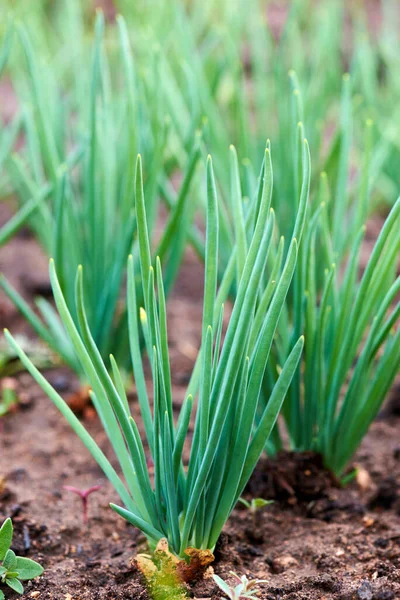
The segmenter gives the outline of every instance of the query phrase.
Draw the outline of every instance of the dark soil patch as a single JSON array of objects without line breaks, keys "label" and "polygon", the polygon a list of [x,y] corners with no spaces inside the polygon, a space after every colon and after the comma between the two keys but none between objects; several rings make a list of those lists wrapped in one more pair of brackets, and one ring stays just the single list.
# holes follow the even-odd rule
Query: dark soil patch
[{"label": "dark soil patch", "polygon": [[322,456],[312,452],[297,453],[283,451],[273,458],[269,459],[265,458],[261,460],[248,486],[248,494],[253,497],[257,494],[261,497],[277,501],[284,505],[305,504],[328,497],[332,487],[338,487],[338,483],[330,472],[324,468]]}]

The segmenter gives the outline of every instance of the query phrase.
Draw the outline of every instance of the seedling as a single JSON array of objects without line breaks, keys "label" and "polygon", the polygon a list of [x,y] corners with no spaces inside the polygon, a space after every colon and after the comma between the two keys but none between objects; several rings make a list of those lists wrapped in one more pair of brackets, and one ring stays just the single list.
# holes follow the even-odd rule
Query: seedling
[{"label": "seedling", "polygon": [[82,504],[82,512],[83,524],[87,526],[88,520],[88,497],[93,493],[101,489],[101,485],[97,485],[89,488],[85,490],[81,490],[75,487],[71,486],[63,486],[64,490],[71,492],[77,495],[81,498]]},{"label": "seedling", "polygon": [[273,503],[273,501],[268,501],[261,498],[253,498],[250,502],[243,498],[239,498],[239,502],[241,502],[251,513],[251,514],[255,515],[258,510],[264,507]]},{"label": "seedling", "polygon": [[250,599],[257,600],[259,591],[258,586],[263,583],[269,583],[265,580],[255,579],[250,580],[244,575],[240,577],[235,572],[229,572],[235,579],[238,584],[234,587],[215,574],[212,576],[218,586],[230,600],[235,600]]},{"label": "seedling", "polygon": [[[6,585],[19,594],[24,594],[24,588],[21,581],[34,579],[43,573],[43,568],[36,562],[25,557],[19,557],[10,549],[13,535],[13,527],[11,519],[7,518],[0,530],[0,583]],[[0,600],[4,600],[5,596],[4,592],[0,588]]]},{"label": "seedling", "polygon": [[[91,397],[120,463],[126,486],[92,438],[62,399],[28,359],[7,330],[5,335],[26,367],[64,415],[98,462],[122,499],[125,506],[110,505],[117,513],[144,532],[153,547],[163,537],[176,556],[184,558],[189,548],[213,550],[223,528],[251,475],[273,428],[303,348],[303,337],[296,340],[265,407],[259,405],[263,379],[278,323],[296,264],[297,242],[295,236],[291,239],[279,274],[276,267],[267,311],[261,313],[256,310],[259,297],[261,277],[265,270],[274,232],[274,214],[271,208],[272,182],[272,163],[269,145],[265,152],[258,194],[252,206],[251,218],[255,225],[252,235],[236,248],[230,268],[225,271],[217,294],[219,229],[218,202],[211,158],[207,160],[207,213],[204,299],[201,348],[178,420],[174,421],[164,288],[160,260],[152,267],[140,159],[136,171],[136,207],[139,247],[139,269],[131,256],[128,260],[128,319],[132,364],[147,441],[154,467],[154,486],[150,478],[145,451],[137,425],[130,414],[129,406],[116,361],[111,357],[113,378],[109,374],[91,334],[85,310],[82,269],[78,269],[75,307],[81,334],[77,329],[62,292],[53,261],[50,265],[50,276],[57,308],[67,333],[93,391]],[[303,229],[308,192],[310,165],[307,141],[303,141],[304,180],[295,231]],[[239,259],[236,299],[222,343],[223,305],[234,279],[236,252]],[[140,348],[142,334],[150,361],[153,380],[153,403],[149,400]],[[187,440],[191,413],[195,405],[196,410],[194,434]],[[186,439],[192,446],[187,466],[183,462],[183,449]],[[136,281],[140,282],[144,306],[137,306]]]}]

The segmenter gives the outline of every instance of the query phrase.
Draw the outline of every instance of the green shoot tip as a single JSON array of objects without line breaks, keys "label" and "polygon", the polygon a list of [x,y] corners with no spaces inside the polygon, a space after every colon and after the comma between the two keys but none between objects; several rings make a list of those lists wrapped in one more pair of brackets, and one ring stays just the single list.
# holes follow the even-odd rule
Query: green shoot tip
[{"label": "green shoot tip", "polygon": [[350,79],[350,74],[347,72],[343,74],[343,81],[349,81]]}]

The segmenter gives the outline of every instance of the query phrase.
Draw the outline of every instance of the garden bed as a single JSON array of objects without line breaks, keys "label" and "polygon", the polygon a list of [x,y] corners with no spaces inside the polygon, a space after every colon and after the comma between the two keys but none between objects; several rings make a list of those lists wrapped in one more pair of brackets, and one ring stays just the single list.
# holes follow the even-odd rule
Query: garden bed
[{"label": "garden bed", "polygon": [[[253,516],[243,506],[235,509],[216,548],[215,572],[225,578],[233,571],[266,580],[259,598],[274,600],[328,599],[388,600],[400,597],[400,459],[399,418],[389,406],[374,424],[355,457],[355,463],[362,467],[361,476],[344,489],[336,486],[321,470],[315,457],[304,457],[300,463],[287,455],[274,462],[261,461],[251,481],[249,497],[277,496],[274,504],[261,509]],[[3,419],[0,437],[0,522],[7,516],[12,516],[16,532],[15,547],[18,553],[39,560],[45,568],[45,575],[27,585],[24,597],[59,600],[148,598],[141,576],[130,562],[137,552],[146,552],[145,537],[107,508],[117,498],[94,461],[49,400],[26,373],[16,378],[25,403],[19,410]],[[189,253],[169,303],[169,323],[174,400],[180,406],[199,342],[202,303],[202,269]],[[0,251],[0,270],[17,283],[28,299],[39,288],[42,293],[47,284],[46,265],[35,243],[25,235],[20,235]],[[84,489],[97,484],[103,487],[89,499],[89,526],[83,526],[79,498],[62,489],[65,484]],[[57,369],[46,373],[52,383],[62,389],[65,397],[74,392],[77,383],[66,369]],[[1,320],[15,333],[27,328],[2,296],[0,310]],[[108,450],[108,442],[95,414],[89,408],[83,416],[85,424],[104,450]],[[222,594],[211,579],[193,585],[191,592],[197,598],[221,598]],[[132,414],[139,415],[133,392],[131,398]],[[36,270],[34,282],[31,278],[33,262]]]}]

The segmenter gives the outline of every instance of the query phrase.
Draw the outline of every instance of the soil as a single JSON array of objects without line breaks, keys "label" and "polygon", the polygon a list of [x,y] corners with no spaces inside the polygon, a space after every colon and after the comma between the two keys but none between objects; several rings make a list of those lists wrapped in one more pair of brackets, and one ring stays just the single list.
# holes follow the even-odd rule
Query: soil
[{"label": "soil", "polygon": [[[385,410],[371,428],[354,460],[360,468],[358,479],[343,488],[325,471],[319,456],[284,454],[273,460],[261,461],[247,489],[246,496],[274,499],[274,503],[252,514],[240,504],[234,511],[215,550],[214,572],[229,580],[231,571],[267,580],[260,588],[260,598],[267,600],[337,599],[346,600],[388,600],[400,598],[400,418],[394,407],[400,391],[395,388]],[[19,410],[2,419],[0,434],[0,520],[12,515],[15,527],[14,550],[41,562],[46,571],[40,579],[27,583],[24,597],[45,600],[149,599],[142,577],[130,560],[138,553],[147,551],[145,539],[139,531],[126,523],[109,509],[108,502],[118,500],[101,471],[51,403],[26,372],[17,376],[17,390],[25,400]],[[202,306],[202,269],[190,251],[169,304],[169,325],[174,399],[178,408],[182,400],[199,341],[199,318]],[[32,303],[32,294],[48,288],[46,261],[35,242],[26,232],[22,233],[0,252],[0,268]],[[47,371],[48,378],[67,398],[76,388],[76,380],[67,370],[59,368]],[[30,332],[14,309],[2,296],[0,300],[0,320],[15,332]],[[89,496],[89,524],[83,524],[80,498],[63,489],[66,484],[82,489],[101,484],[101,489]],[[82,420],[104,451],[109,452],[109,444],[93,411],[86,409]],[[192,597],[216,600],[224,596],[210,578],[191,586]],[[133,391],[131,401],[133,416],[139,416]],[[9,217],[4,207],[0,214],[0,222]]]}]

